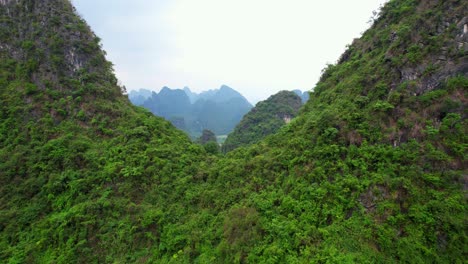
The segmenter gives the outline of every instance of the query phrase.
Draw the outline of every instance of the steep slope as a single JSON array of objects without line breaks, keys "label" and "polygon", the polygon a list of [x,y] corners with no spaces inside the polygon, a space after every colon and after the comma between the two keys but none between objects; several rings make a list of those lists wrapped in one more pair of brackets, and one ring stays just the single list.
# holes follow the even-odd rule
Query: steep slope
[{"label": "steep slope", "polygon": [[198,100],[199,96],[198,94],[191,91],[189,87],[184,87],[184,89],[183,89],[186,94],[189,98],[191,103],[193,104],[194,103]]},{"label": "steep slope", "polygon": [[121,92],[96,38],[66,0],[1,0],[0,8],[0,161],[0,210],[0,261],[10,263],[461,263],[466,260],[467,171],[466,153],[468,128],[466,120],[467,62],[467,2],[459,0],[436,1],[390,0],[372,27],[350,46],[337,64],[328,67],[299,115],[276,134],[252,146],[235,150],[220,160],[210,156],[167,122],[131,105]]},{"label": "steep slope", "polygon": [[223,151],[227,152],[239,147],[256,143],[267,136],[276,132],[283,126],[296,116],[302,104],[301,99],[295,92],[286,91],[282,91],[261,102],[260,102],[248,113],[241,120],[232,133],[230,133],[223,145]]},{"label": "steep slope", "polygon": [[280,263],[463,263],[467,252],[466,216],[467,212],[467,164],[466,159],[468,127],[466,116],[468,82],[467,75],[467,1],[432,1],[393,0],[386,5],[374,25],[350,46],[336,65],[330,65],[325,71],[301,114],[277,134],[254,146],[233,151],[214,168],[208,181],[220,191],[212,197],[223,196],[231,209],[225,213],[223,238],[219,246],[225,262]]},{"label": "steep slope", "polygon": [[[198,166],[198,160],[204,156],[203,148],[192,145],[187,136],[162,119],[154,117],[148,112],[134,108],[122,94],[112,70],[111,63],[107,62],[99,45],[99,40],[76,14],[69,1],[58,0],[22,1],[0,1],[0,235],[0,263],[87,263],[123,261],[132,262],[151,254],[146,251],[147,245],[154,243],[152,236],[162,232],[153,223],[153,218],[163,211],[172,217],[158,217],[161,226],[178,222],[177,214],[192,210],[187,207],[179,208],[166,204],[184,198],[172,190],[175,181],[184,181]],[[185,186],[181,184],[179,190],[183,193]]]}]

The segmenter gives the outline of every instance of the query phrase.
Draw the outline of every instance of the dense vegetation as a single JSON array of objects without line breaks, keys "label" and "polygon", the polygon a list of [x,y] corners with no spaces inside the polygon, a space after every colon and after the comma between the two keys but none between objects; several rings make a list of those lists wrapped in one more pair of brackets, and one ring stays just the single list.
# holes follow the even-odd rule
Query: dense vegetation
[{"label": "dense vegetation", "polygon": [[77,17],[69,1],[52,0],[48,1],[13,1],[0,5],[0,211],[0,263],[85,263],[122,261],[131,262],[149,254],[148,244],[160,247],[152,240],[163,232],[154,221],[159,213],[167,215],[161,224],[176,225],[179,221],[179,213],[188,214],[178,201],[191,178],[200,166],[199,162],[205,159],[204,149],[192,144],[186,135],[161,118],[157,118],[147,111],[133,107],[121,93],[111,68],[99,46],[99,39],[91,33],[84,21]]},{"label": "dense vegetation", "polygon": [[256,143],[267,136],[276,132],[283,126],[296,116],[302,104],[302,98],[298,96],[295,92],[282,91],[263,101],[259,102],[250,112],[246,114],[240,122],[235,128],[233,132],[229,134],[223,146],[223,151],[227,152],[239,147]]},{"label": "dense vegetation", "polygon": [[197,139],[197,143],[202,144],[207,153],[214,154],[218,154],[220,149],[216,136],[212,131],[208,130],[204,129],[206,130],[203,130],[202,135]]},{"label": "dense vegetation", "polygon": [[0,262],[13,263],[350,263],[464,263],[467,252],[466,218],[467,212],[466,194],[467,178],[466,155],[468,128],[466,118],[467,66],[466,1],[457,0],[437,1],[391,0],[382,10],[374,25],[349,47],[336,65],[329,65],[300,114],[277,133],[254,145],[234,150],[223,157],[212,156],[202,147],[194,144],[168,122],[130,104],[117,85],[110,63],[106,61],[98,39],[75,13],[68,0],[19,1],[0,1]]}]

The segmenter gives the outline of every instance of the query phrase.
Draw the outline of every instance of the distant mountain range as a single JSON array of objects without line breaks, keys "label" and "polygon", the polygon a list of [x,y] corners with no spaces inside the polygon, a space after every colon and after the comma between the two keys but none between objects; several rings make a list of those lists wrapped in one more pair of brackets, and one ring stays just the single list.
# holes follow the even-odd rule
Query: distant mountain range
[{"label": "distant mountain range", "polygon": [[292,91],[295,93],[300,97],[303,104],[305,103],[309,100],[310,94],[309,96],[309,91],[305,91],[303,92],[300,90],[297,89]]},{"label": "distant mountain range", "polygon": [[152,91],[145,89],[141,89],[137,91],[135,90],[133,90],[129,92],[128,96],[130,100],[133,104],[138,106],[142,106],[145,101],[152,95]]},{"label": "distant mountain range", "polygon": [[145,89],[141,89],[137,91],[130,91],[129,98],[132,103],[146,108],[156,115],[166,118],[178,128],[187,132],[193,137],[199,136],[204,129],[208,129],[219,135],[225,135],[231,132],[236,125],[242,118],[253,106],[240,93],[223,84],[219,89],[214,89],[199,93],[192,92],[188,87],[181,89],[172,89],[165,87],[158,93]]}]

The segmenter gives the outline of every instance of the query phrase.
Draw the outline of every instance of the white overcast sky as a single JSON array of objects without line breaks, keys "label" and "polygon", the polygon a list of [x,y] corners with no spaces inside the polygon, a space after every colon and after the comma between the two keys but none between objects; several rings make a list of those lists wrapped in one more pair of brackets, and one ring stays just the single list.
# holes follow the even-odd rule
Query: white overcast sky
[{"label": "white overcast sky", "polygon": [[142,88],[158,91],[164,86],[179,88],[186,86],[197,92],[217,88],[225,84],[239,91],[253,103],[264,99],[281,90],[312,90],[319,78],[321,71],[328,63],[335,63],[345,48],[350,43],[369,27],[368,23],[373,11],[378,9],[387,0],[192,0],[72,0],[79,13],[90,25],[95,33],[101,38],[109,60],[113,62],[117,77],[128,90],[136,90]]}]

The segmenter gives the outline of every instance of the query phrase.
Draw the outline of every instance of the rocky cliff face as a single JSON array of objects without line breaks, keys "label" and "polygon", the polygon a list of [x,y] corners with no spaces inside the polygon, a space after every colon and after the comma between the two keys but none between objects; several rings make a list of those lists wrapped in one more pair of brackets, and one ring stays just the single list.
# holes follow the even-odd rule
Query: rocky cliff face
[{"label": "rocky cliff face", "polygon": [[[468,18],[463,10],[466,8],[466,4],[457,5],[451,2],[425,1],[418,4],[414,3],[407,4],[407,7],[418,5],[411,19],[397,24],[381,23],[375,23],[374,30],[382,31],[378,38],[369,39],[363,38],[354,42],[351,49],[342,56],[340,62],[345,62],[353,50],[360,50],[371,53],[375,51],[376,46],[384,45],[388,47],[383,56],[382,61],[390,67],[394,78],[390,88],[394,90],[402,83],[406,82],[410,84],[409,91],[415,95],[419,95],[433,90],[440,87],[447,79],[468,71],[468,60],[466,56],[468,49],[468,34],[465,32]],[[386,12],[378,19],[382,21],[394,22],[402,18],[403,14]],[[397,3],[389,3],[384,9],[389,9]],[[441,15],[449,12],[453,14],[450,16]],[[418,28],[412,31],[411,28]]]},{"label": "rocky cliff face", "polygon": [[18,3],[18,0],[0,0],[0,5],[7,5],[11,3],[9,2],[14,2]]},{"label": "rocky cliff face", "polygon": [[[3,6],[0,10],[0,14],[3,18],[0,24],[2,28],[2,41],[0,49],[4,59],[8,58],[28,65],[28,71],[24,73],[29,75],[40,90],[46,90],[46,81],[63,84],[68,87],[73,86],[73,82],[86,83],[98,83],[102,85],[109,84],[116,86],[117,81],[112,71],[112,64],[106,61],[105,54],[100,45],[100,39],[92,32],[84,21],[77,15],[75,10],[67,0],[57,0],[29,1],[24,0],[20,1],[1,1]],[[114,95],[121,92],[106,90]]]}]

